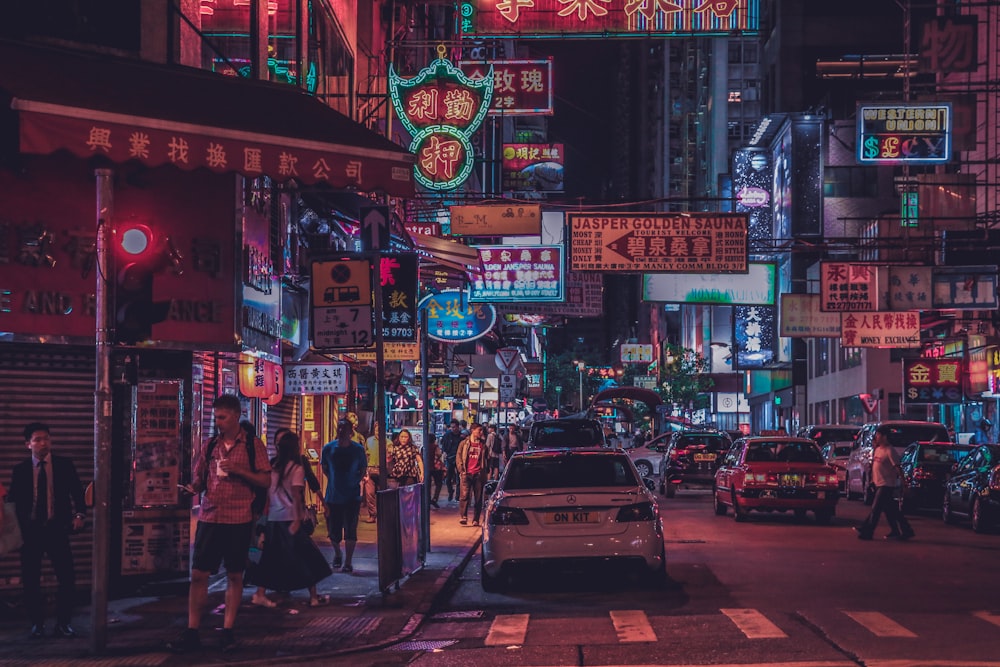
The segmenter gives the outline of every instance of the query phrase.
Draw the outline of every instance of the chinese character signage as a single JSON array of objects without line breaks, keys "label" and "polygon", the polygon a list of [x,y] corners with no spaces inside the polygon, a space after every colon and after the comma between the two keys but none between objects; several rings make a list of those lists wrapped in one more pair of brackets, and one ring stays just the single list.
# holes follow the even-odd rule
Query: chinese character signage
[{"label": "chinese character signage", "polygon": [[952,112],[950,103],[899,102],[895,103],[863,103],[858,105],[857,116],[857,137],[858,163],[863,164],[937,164],[949,162],[951,155]]},{"label": "chinese character signage", "polygon": [[758,0],[460,0],[459,5],[459,24],[461,37],[501,36],[537,37],[555,35],[566,37],[595,37],[605,38],[609,35],[646,35],[729,34],[740,31],[757,31],[759,22]]},{"label": "chinese character signage", "polygon": [[651,363],[654,361],[653,354],[653,345],[649,344],[622,344],[620,348],[620,360],[624,363]]},{"label": "chinese character signage", "polygon": [[460,342],[474,340],[483,336],[494,327],[497,317],[495,308],[489,303],[471,303],[463,290],[446,290],[439,293],[426,296],[419,302],[418,307],[421,311],[427,334],[431,339],[446,342]]},{"label": "chinese character signage", "polygon": [[734,309],[735,339],[737,354],[733,370],[742,370],[767,367],[774,361],[776,337],[776,308],[772,306],[739,306]]},{"label": "chinese character signage", "polygon": [[997,265],[984,266],[935,267],[932,276],[932,309],[987,310],[994,310],[998,308],[997,293]]},{"label": "chinese character signage", "polygon": [[343,363],[285,363],[285,382],[284,391],[285,395],[311,395],[344,394],[348,392],[349,366]]},{"label": "chinese character signage", "polygon": [[878,268],[873,264],[821,262],[821,293],[820,310],[824,312],[865,311],[878,311]]},{"label": "chinese character signage", "polygon": [[501,188],[505,191],[563,192],[564,148],[562,143],[546,144],[517,143],[503,145],[501,162],[502,178]]},{"label": "chinese character signage", "polygon": [[449,233],[453,236],[499,236],[540,235],[542,214],[540,205],[536,204],[481,204],[479,205],[457,205],[449,207],[451,224]]},{"label": "chinese character signage", "polygon": [[459,66],[473,80],[485,78],[491,65],[493,72],[493,98],[492,105],[488,113],[492,115],[554,115],[552,76],[552,59],[541,60],[496,60],[488,64],[479,62],[459,61]]},{"label": "chinese character signage", "polygon": [[563,264],[563,249],[561,245],[506,246],[477,246],[480,259],[481,272],[475,276],[469,297],[469,301],[506,302],[543,302],[562,301],[564,297]]},{"label": "chinese character signage", "polygon": [[462,184],[472,171],[474,155],[470,137],[480,126],[491,104],[494,78],[490,67],[478,81],[471,79],[444,57],[445,47],[438,47],[439,58],[410,79],[399,76],[391,64],[389,72],[390,99],[399,118],[413,138],[408,149],[418,157],[413,171],[417,182],[431,190],[451,190]]},{"label": "chinese character signage", "polygon": [[922,266],[889,266],[889,310],[895,311],[926,310],[931,310],[932,267]]},{"label": "chinese character signage", "polygon": [[841,334],[841,315],[837,313],[824,313],[819,310],[820,294],[782,294],[780,302],[780,336],[798,338],[818,337],[839,338]]},{"label": "chinese character signage", "polygon": [[962,379],[962,359],[920,359],[903,359],[903,393],[907,404],[926,404],[961,403],[963,398]]},{"label": "chinese character signage", "polygon": [[181,412],[183,388],[180,381],[143,382],[135,389],[132,465],[132,507],[178,507],[178,492],[177,485],[180,481],[181,449]]},{"label": "chinese character signage", "polygon": [[[540,316],[585,317],[600,317],[603,313],[603,275],[599,273],[591,273],[568,271],[566,275],[566,298],[564,302],[537,303],[530,306],[530,314]],[[497,311],[505,315],[518,313],[523,315],[522,311],[527,309],[513,305],[506,305],[500,304]]]},{"label": "chinese character signage", "polygon": [[380,261],[380,274],[382,294],[382,313],[383,341],[398,342],[416,342],[418,266],[416,253],[401,253],[399,254],[382,254]]},{"label": "chinese character signage", "polygon": [[426,395],[428,399],[461,398],[469,398],[469,377],[465,375],[457,376],[453,377],[448,375],[436,375],[428,378],[428,389]]},{"label": "chinese character signage", "polygon": [[845,347],[855,347],[920,348],[920,323],[919,312],[861,312],[841,313],[841,344]]},{"label": "chinese character signage", "polygon": [[919,46],[918,63],[920,72],[928,74],[946,74],[954,72],[974,72],[977,67],[977,39],[978,19],[974,16],[946,16],[928,20],[922,27]]},{"label": "chinese character signage", "polygon": [[641,273],[744,273],[748,272],[747,253],[747,214],[690,213],[680,214],[636,214],[568,213],[571,247],[571,268],[575,270]]}]

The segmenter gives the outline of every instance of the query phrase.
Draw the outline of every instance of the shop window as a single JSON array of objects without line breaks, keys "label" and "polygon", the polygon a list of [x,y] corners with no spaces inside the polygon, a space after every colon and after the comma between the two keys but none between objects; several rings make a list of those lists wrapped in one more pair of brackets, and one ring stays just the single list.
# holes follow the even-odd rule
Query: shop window
[{"label": "shop window", "polygon": [[863,198],[878,197],[878,171],[876,167],[842,166],[824,167],[823,195],[828,197]]}]

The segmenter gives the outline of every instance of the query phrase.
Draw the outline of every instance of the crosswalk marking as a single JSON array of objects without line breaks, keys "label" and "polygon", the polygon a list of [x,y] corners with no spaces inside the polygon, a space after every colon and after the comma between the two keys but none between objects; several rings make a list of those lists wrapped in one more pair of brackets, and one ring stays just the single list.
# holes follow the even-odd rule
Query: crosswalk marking
[{"label": "crosswalk marking", "polygon": [[647,615],[642,610],[620,610],[609,612],[620,642],[657,642],[657,637],[651,626]]},{"label": "crosswalk marking", "polygon": [[484,643],[487,645],[496,646],[522,645],[525,640],[530,614],[512,614],[510,615],[497,615],[492,622]]},{"label": "crosswalk marking", "polygon": [[981,611],[977,612],[974,612],[973,615],[987,622],[1000,627],[1000,615],[996,615],[990,612],[986,611]]},{"label": "crosswalk marking", "polygon": [[783,638],[788,636],[756,609],[720,609],[720,611],[731,619],[748,639]]},{"label": "crosswalk marking", "polygon": [[867,629],[873,634],[879,637],[891,637],[914,638],[918,636],[916,634],[894,621],[884,614],[877,612],[845,611],[845,614]]}]

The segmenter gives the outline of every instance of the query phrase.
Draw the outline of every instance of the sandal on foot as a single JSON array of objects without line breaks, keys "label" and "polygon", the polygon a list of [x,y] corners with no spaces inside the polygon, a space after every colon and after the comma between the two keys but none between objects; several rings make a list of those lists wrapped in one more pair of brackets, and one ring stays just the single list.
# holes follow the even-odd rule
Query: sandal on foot
[{"label": "sandal on foot", "polygon": [[309,606],[314,607],[324,606],[330,603],[330,595],[319,595],[314,599],[309,601]]},{"label": "sandal on foot", "polygon": [[350,565],[344,565],[341,570],[342,572],[347,573],[352,573],[354,568]]}]

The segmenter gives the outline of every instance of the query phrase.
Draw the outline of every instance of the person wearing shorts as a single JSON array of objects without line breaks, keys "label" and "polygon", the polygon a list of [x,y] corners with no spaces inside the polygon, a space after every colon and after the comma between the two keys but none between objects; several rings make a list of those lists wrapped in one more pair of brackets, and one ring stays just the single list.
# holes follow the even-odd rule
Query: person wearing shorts
[{"label": "person wearing shorts", "polygon": [[[195,460],[191,483],[183,487],[184,491],[193,495],[202,494],[195,538],[188,606],[188,625],[178,639],[167,644],[169,650],[180,653],[196,650],[201,646],[199,630],[207,599],[209,576],[218,571],[220,564],[226,567],[227,581],[223,627],[219,635],[220,646],[224,652],[235,647],[233,630],[243,594],[243,575],[252,534],[254,517],[251,508],[256,488],[266,488],[270,485],[271,469],[264,444],[258,437],[248,444],[249,433],[240,425],[241,405],[239,398],[231,394],[218,396],[213,405],[216,430],[213,447],[203,446]],[[254,466],[250,465],[251,451],[254,458]]]},{"label": "person wearing shorts", "polygon": [[[362,481],[367,471],[367,459],[364,447],[352,439],[353,426],[346,418],[338,422],[336,439],[326,444],[322,451],[321,462],[327,481],[326,493],[324,498],[328,535],[335,554],[332,566],[348,573],[353,572],[352,560],[357,541],[357,529],[362,496]],[[341,550],[341,540],[345,544]]]}]

